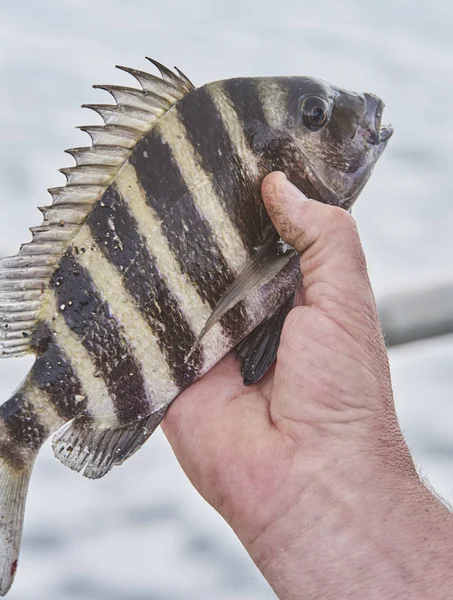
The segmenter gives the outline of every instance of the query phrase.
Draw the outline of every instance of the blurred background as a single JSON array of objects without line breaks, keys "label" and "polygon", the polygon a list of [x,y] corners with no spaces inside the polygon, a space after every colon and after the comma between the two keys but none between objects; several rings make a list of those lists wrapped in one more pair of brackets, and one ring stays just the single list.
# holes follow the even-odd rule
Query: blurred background
[{"label": "blurred background", "polygon": [[[437,282],[453,284],[453,112],[450,105],[453,92],[453,4],[447,0],[416,2],[405,0],[338,0],[224,1],[203,0],[162,2],[153,0],[1,0],[0,9],[0,256],[15,254],[21,242],[29,241],[28,227],[42,222],[36,206],[50,203],[46,188],[64,184],[56,169],[73,163],[62,149],[89,144],[88,137],[73,126],[97,122],[97,116],[79,108],[82,103],[110,103],[107,93],[90,89],[93,83],[133,84],[131,78],[113,68],[118,63],[144,70],[151,68],[143,56],[149,55],[166,64],[180,66],[198,86],[213,79],[252,75],[313,75],[342,87],[379,94],[387,104],[383,122],[393,124],[396,132],[354,211],[363,240],[378,301],[388,304],[396,293],[427,288]],[[49,446],[40,454],[31,483],[19,571],[10,600],[254,600],[275,598],[230,530],[191,488],[159,430],[135,457],[100,481],[91,482],[63,467],[52,455]],[[398,414],[419,469],[444,499],[453,501],[453,334],[391,348],[390,355]],[[29,358],[0,362],[0,401],[8,398],[32,364]],[[428,315],[432,307],[428,301],[423,308]]]}]

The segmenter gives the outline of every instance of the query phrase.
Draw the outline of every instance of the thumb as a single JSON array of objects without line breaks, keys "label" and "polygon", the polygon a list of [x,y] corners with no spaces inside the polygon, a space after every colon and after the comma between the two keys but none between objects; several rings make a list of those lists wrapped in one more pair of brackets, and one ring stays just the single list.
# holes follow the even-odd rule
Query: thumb
[{"label": "thumb", "polygon": [[304,304],[317,308],[356,337],[369,336],[369,327],[364,327],[364,321],[375,330],[378,322],[374,298],[368,276],[365,258],[354,219],[343,209],[307,199],[286,177],[283,173],[275,172],[270,174],[264,179],[262,187],[263,200],[274,225],[283,239],[301,254],[301,270],[303,278],[304,295]]},{"label": "thumb", "polygon": [[316,435],[320,432],[338,434],[337,424],[350,424],[368,435],[368,424],[363,430],[364,416],[393,413],[391,384],[387,356],[362,248],[354,220],[345,210],[308,199],[280,173],[272,173],[265,178],[262,188],[264,202],[273,222],[283,239],[301,254],[300,262],[304,289],[304,305],[295,307],[289,314],[285,322],[278,354],[270,412],[274,423],[301,423],[315,425],[309,429]]}]

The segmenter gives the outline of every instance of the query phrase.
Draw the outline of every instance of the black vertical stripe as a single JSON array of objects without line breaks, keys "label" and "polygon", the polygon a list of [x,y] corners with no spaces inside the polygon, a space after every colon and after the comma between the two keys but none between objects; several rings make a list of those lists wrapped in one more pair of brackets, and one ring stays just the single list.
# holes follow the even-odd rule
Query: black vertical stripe
[{"label": "black vertical stripe", "polygon": [[[138,143],[131,157],[131,162],[135,166],[138,178],[146,194],[146,199],[162,222],[162,230],[183,273],[187,274],[202,299],[214,308],[235,277],[216,242],[211,226],[198,212],[190,192],[187,188],[170,148],[161,137],[157,130],[154,129]],[[236,330],[235,322],[246,314],[241,304],[234,309],[229,312],[222,321],[222,325],[229,334],[234,335]]]},{"label": "black vertical stripe", "polygon": [[[232,143],[222,117],[215,105],[209,92],[209,85],[196,90],[184,98],[177,106],[178,112],[187,132],[188,137],[196,152],[200,163],[205,171],[209,174],[216,193],[246,247],[250,251],[260,243],[262,230],[262,203],[260,195],[260,181],[251,179],[243,160]],[[251,124],[238,115],[245,134]]]},{"label": "black vertical stripe", "polygon": [[244,128],[246,135],[249,139],[260,131],[261,127],[267,127],[267,123],[258,88],[259,78],[234,78],[223,82],[224,89],[227,93]]},{"label": "black vertical stripe", "polygon": [[25,394],[19,392],[0,406],[0,417],[4,422],[14,450],[20,451],[20,449],[29,451],[33,454],[40,448],[50,433],[43,424],[41,424],[32,404],[29,403]]},{"label": "black vertical stripe", "polygon": [[62,315],[69,328],[79,337],[81,342],[91,356],[98,373],[104,380],[114,403],[119,420],[126,422],[133,421],[149,413],[149,407],[146,397],[145,384],[139,367],[125,337],[120,331],[118,323],[111,314],[108,303],[101,299],[87,271],[83,268],[74,255],[68,252],[61,260],[59,268],[52,278],[51,287],[55,290]]},{"label": "black vertical stripe", "polygon": [[77,416],[87,408],[87,400],[76,372],[52,335],[46,324],[40,323],[37,328],[33,339],[34,343],[39,337],[39,346],[45,344],[45,350],[38,357],[31,371],[31,380],[38,389],[44,391],[59,416],[68,421]]},{"label": "black vertical stripe", "polygon": [[150,255],[145,241],[138,232],[138,225],[115,187],[111,185],[102,198],[102,203],[98,203],[87,219],[87,223],[97,244],[108,260],[118,268],[125,286],[138,305],[141,312],[157,338],[159,347],[165,355],[176,384],[180,390],[190,384],[201,367],[203,357],[200,348],[193,353],[190,360],[185,364],[185,358],[195,342],[196,338],[183,314],[173,293],[168,289],[155,264],[154,258]]}]

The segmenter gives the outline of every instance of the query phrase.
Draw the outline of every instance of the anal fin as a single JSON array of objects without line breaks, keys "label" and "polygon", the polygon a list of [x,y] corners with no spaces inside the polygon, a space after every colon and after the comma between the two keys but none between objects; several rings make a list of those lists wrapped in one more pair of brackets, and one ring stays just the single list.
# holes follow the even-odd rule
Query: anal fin
[{"label": "anal fin", "polygon": [[144,444],[160,423],[166,411],[166,406],[151,415],[133,423],[108,427],[86,415],[80,416],[63,426],[54,437],[52,445],[55,456],[65,465],[91,479],[101,478],[116,465],[122,464]]},{"label": "anal fin", "polygon": [[289,312],[294,307],[295,294],[291,294],[291,296],[279,307],[275,313],[266,319],[236,346],[238,357],[242,362],[241,371],[245,385],[250,385],[256,383],[264,376],[276,357],[280,341],[281,333],[285,319]]}]

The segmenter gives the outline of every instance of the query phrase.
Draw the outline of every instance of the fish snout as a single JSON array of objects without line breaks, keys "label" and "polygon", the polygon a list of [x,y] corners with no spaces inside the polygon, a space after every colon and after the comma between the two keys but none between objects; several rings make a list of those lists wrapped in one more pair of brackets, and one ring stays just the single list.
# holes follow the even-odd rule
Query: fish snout
[{"label": "fish snout", "polygon": [[383,126],[381,122],[385,104],[380,98],[373,94],[367,93],[363,93],[366,103],[366,109],[363,122],[363,127],[365,135],[370,144],[375,145],[386,142],[390,139],[394,131],[392,125]]}]

